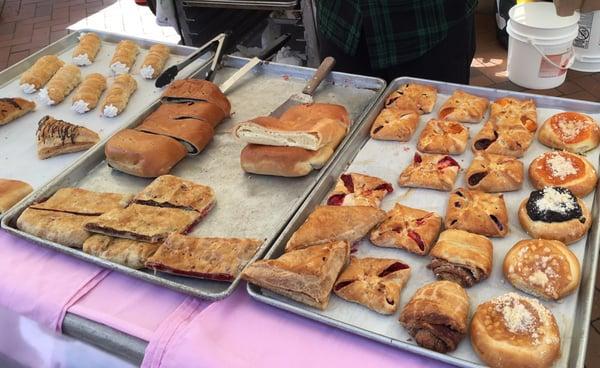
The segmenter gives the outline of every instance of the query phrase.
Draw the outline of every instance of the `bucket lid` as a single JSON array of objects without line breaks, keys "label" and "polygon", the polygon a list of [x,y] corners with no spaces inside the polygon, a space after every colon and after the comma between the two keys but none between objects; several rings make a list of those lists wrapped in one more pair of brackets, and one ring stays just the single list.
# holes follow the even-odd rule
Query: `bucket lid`
[{"label": "bucket lid", "polygon": [[580,15],[576,11],[573,15],[564,17],[558,16],[554,4],[550,2],[533,2],[531,3],[524,3],[513,6],[509,11],[509,15],[510,19],[519,24],[528,27],[543,30],[553,30],[572,27],[579,21]]}]

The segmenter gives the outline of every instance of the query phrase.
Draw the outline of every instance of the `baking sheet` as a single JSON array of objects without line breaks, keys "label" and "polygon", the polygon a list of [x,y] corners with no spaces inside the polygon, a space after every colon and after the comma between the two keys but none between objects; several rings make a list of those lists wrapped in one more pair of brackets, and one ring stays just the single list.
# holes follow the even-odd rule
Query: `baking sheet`
[{"label": "baking sheet", "polygon": [[[446,210],[449,193],[434,190],[399,187],[396,183],[401,171],[411,163],[420,133],[429,119],[437,116],[440,107],[454,89],[460,87],[468,92],[494,99],[505,96],[524,98],[534,97],[530,95],[489,89],[447,85],[435,82],[405,79],[394,81],[384,95],[388,94],[402,82],[413,81],[435,85],[441,90],[433,113],[422,116],[417,130],[410,142],[406,143],[368,139],[368,128],[383,104],[382,99],[347,148],[320,183],[311,197],[291,222],[265,258],[275,258],[282,253],[288,238],[318,203],[322,202],[342,172],[358,172],[379,177],[393,183],[395,190],[383,200],[381,207],[387,211],[397,202],[411,207],[434,211],[444,218]],[[359,257],[367,256],[397,258],[409,263],[412,270],[411,276],[401,295],[401,303],[398,312],[392,316],[382,316],[359,305],[345,301],[332,294],[329,306],[326,311],[318,311],[254,286],[249,286],[250,293],[260,300],[323,322],[421,354],[462,366],[479,366],[483,364],[472,350],[468,335],[460,344],[457,350],[446,355],[437,353],[418,347],[398,321],[399,313],[418,288],[435,280],[432,271],[426,268],[432,258],[418,256],[402,250],[376,247],[367,240],[362,240],[355,255]],[[555,315],[561,334],[562,355],[555,367],[582,365],[570,363],[578,358],[571,348],[573,340],[584,344],[584,353],[588,326],[589,310],[580,310],[583,304],[590,303],[595,275],[595,260],[590,267],[589,258],[597,258],[598,248],[597,236],[598,214],[595,208],[592,235],[570,246],[582,264],[582,284],[576,293],[558,302],[541,301]],[[502,262],[506,253],[518,240],[530,238],[520,226],[517,213],[520,202],[534,189],[527,179],[520,191],[503,193],[509,215],[510,232],[506,238],[490,238],[494,245],[494,266],[489,279],[467,289],[471,302],[470,318],[477,305],[494,297],[511,291],[523,294],[504,279],[502,271]],[[564,111],[577,111],[587,113],[596,119],[600,120],[600,104],[553,98],[535,97],[538,106],[538,129],[547,118],[556,113]],[[465,187],[464,173],[474,157],[469,147],[473,138],[484,124],[463,124],[470,129],[469,145],[465,153],[453,156],[459,163],[461,168],[455,187]],[[522,159],[526,171],[532,160],[542,153],[551,150],[537,141],[537,137]],[[586,153],[586,158],[597,168],[600,148]],[[590,194],[583,199],[591,210],[595,194]]]},{"label": "baking sheet", "polygon": [[[36,102],[36,110],[6,125],[0,127],[0,178],[16,179],[28,182],[35,189],[46,183],[84,154],[84,152],[66,154],[43,160],[37,158],[36,132],[38,122],[43,116],[47,115],[92,129],[100,135],[102,141],[136,117],[154,101],[158,99],[162,91],[154,86],[155,80],[146,80],[139,75],[139,70],[149,47],[160,42],[125,37],[121,35],[95,31],[102,39],[102,46],[94,63],[88,66],[80,67],[82,78],[91,73],[99,73],[107,77],[107,87],[112,84],[114,77],[109,65],[117,43],[121,40],[128,39],[135,41],[141,46],[140,52],[132,69],[132,73],[138,84],[137,89],[131,97],[127,107],[119,116],[112,118],[102,117],[100,107],[84,114],[79,114],[71,110],[73,92],[60,104],[53,106],[44,105],[38,101],[37,94],[24,94],[19,87],[20,76],[26,70],[41,56],[54,53],[67,63],[71,63],[72,52],[78,43],[78,36],[88,30],[80,30],[69,35],[0,73],[0,97],[22,97]],[[169,44],[172,52],[165,69],[186,59],[196,48]],[[189,75],[207,62],[208,58],[204,57],[193,62],[179,74],[177,78],[183,78]]]},{"label": "baking sheet", "polygon": [[[191,235],[225,237],[251,237],[266,240],[255,257],[259,257],[272,243],[317,182],[322,170],[300,178],[286,178],[247,174],[240,169],[239,157],[244,144],[234,139],[231,130],[239,122],[261,115],[267,115],[294,93],[301,90],[312,75],[313,69],[269,63],[259,65],[229,90],[228,97],[232,105],[232,117],[218,126],[213,140],[201,154],[187,157],[172,170],[171,174],[213,187],[216,194],[216,205],[206,217],[193,229]],[[29,203],[49,196],[61,187],[76,186],[92,190],[127,193],[137,193],[150,183],[150,179],[137,178],[111,169],[105,163],[104,149],[102,144],[50,183],[36,192],[6,215],[2,223],[3,228],[18,235],[109,268],[118,270],[139,278],[207,299],[218,299],[229,295],[238,283],[238,278],[232,283],[195,279],[148,271],[138,271],[88,255],[80,251],[34,237],[15,229],[14,224],[19,215]],[[375,78],[333,73],[321,86],[315,96],[315,101],[338,103],[347,107],[352,121],[358,126],[366,113],[385,88],[385,82]],[[225,57],[223,68],[218,71],[214,81],[219,85],[249,60],[243,58]],[[135,126],[156,107],[152,106],[129,125]]]}]

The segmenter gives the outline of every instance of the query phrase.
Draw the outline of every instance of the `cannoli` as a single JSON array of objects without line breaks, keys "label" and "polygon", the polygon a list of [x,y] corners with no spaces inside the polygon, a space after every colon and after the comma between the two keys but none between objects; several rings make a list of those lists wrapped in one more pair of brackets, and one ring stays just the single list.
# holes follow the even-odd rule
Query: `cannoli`
[{"label": "cannoli", "polygon": [[82,66],[91,65],[94,61],[100,49],[101,45],[101,39],[97,34],[93,33],[84,33],[79,38],[79,42],[78,46],[74,49],[72,57],[72,61],[75,65]]},{"label": "cannoli", "polygon": [[113,83],[107,93],[102,106],[102,114],[107,117],[114,117],[120,114],[126,107],[130,97],[137,88],[137,83],[134,78],[127,74],[123,74],[116,77]]},{"label": "cannoli", "polygon": [[92,73],[85,77],[85,78],[73,97],[72,110],[82,114],[95,108],[99,101],[101,94],[105,90],[107,85],[105,77],[98,73]]},{"label": "cannoli", "polygon": [[170,50],[167,46],[159,44],[151,46],[142,64],[140,71],[141,76],[146,79],[153,79],[157,77],[162,71],[170,54]]},{"label": "cannoli", "polygon": [[20,81],[20,86],[23,92],[29,94],[35,92],[44,86],[50,79],[65,63],[55,55],[46,55],[41,57],[26,71],[22,75]]},{"label": "cannoli", "polygon": [[111,70],[117,75],[129,73],[131,68],[135,62],[137,56],[139,52],[139,46],[135,42],[124,40],[119,42],[116,48],[115,52],[111,61],[110,66]]},{"label": "cannoli", "polygon": [[50,80],[45,88],[41,89],[39,93],[39,97],[43,104],[52,105],[58,104],[66,98],[81,81],[81,74],[79,68],[72,64],[67,64],[60,68]]}]

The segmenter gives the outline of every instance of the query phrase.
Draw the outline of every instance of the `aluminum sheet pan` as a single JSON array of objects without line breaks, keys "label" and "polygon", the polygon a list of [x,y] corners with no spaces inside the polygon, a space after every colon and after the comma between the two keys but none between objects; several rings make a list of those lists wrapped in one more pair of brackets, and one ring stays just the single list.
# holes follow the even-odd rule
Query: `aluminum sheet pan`
[{"label": "aluminum sheet pan", "polygon": [[[392,82],[334,164],[332,164],[311,195],[293,218],[265,258],[275,258],[281,255],[288,239],[318,204],[323,202],[340,174],[347,171],[364,173],[380,177],[394,184],[395,191],[387,196],[382,203],[382,209],[389,210],[397,202],[413,207],[434,211],[444,217],[449,193],[432,190],[400,188],[396,183],[401,172],[412,160],[419,135],[429,118],[434,117],[447,96],[458,87],[468,92],[493,99],[506,96],[535,99],[538,107],[538,127],[551,115],[561,111],[580,111],[600,120],[600,104],[587,102],[483,88],[450,84],[410,78],[399,78]],[[463,367],[477,367],[484,366],[472,349],[468,335],[460,344],[457,350],[448,354],[441,354],[419,347],[398,322],[399,313],[418,288],[435,280],[433,273],[425,267],[431,258],[414,255],[402,250],[376,247],[367,240],[362,240],[355,255],[396,258],[408,262],[412,269],[412,275],[402,293],[399,311],[394,316],[382,316],[355,303],[350,303],[332,294],[329,306],[326,311],[319,311],[277,295],[253,285],[248,285],[249,293],[258,300],[327,324],[409,351]],[[562,356],[556,367],[583,367],[599,247],[598,228],[598,206],[594,198],[598,192],[598,187],[596,192],[585,197],[586,204],[591,207],[594,218],[592,229],[586,238],[570,246],[582,264],[582,284],[576,293],[559,302],[543,302],[555,315],[561,332]],[[384,104],[385,97],[403,83],[414,82],[434,85],[440,90],[434,113],[422,116],[419,126],[411,141],[406,143],[372,140],[369,136],[369,127]],[[502,272],[502,263],[505,254],[518,240],[530,238],[519,225],[517,211],[520,201],[528,196],[533,188],[527,179],[521,191],[508,192],[504,195],[509,213],[510,233],[506,238],[491,238],[494,244],[494,267],[489,279],[467,290],[471,301],[471,315],[480,303],[507,292],[516,291],[504,278]],[[465,154],[454,156],[462,167],[455,187],[465,186],[463,174],[468,167],[473,156],[468,147]],[[549,150],[536,139],[522,160],[527,168],[530,162],[541,153]],[[599,148],[587,153],[587,158],[597,169]],[[471,140],[484,124],[463,124],[470,128]]]},{"label": "aluminum sheet pan", "polygon": [[[251,237],[266,240],[254,258],[259,257],[273,242],[318,181],[323,169],[301,178],[287,178],[245,174],[240,167],[239,158],[243,144],[232,137],[231,131],[235,124],[259,115],[267,115],[295,92],[300,91],[315,70],[273,63],[265,63],[259,65],[230,89],[228,96],[232,105],[232,117],[218,126],[214,139],[200,155],[188,157],[178,164],[171,173],[212,187],[216,193],[216,206],[193,230],[192,235],[226,237]],[[2,227],[13,233],[41,244],[130,275],[186,293],[208,299],[218,299],[230,295],[239,281],[239,277],[231,283],[195,279],[148,271],[137,271],[52,242],[37,238],[16,229],[14,225],[19,214],[32,202],[47,197],[60,188],[74,186],[100,191],[137,193],[152,181],[111,170],[105,163],[104,144],[101,144],[50,183],[39,190],[8,213],[3,220]],[[356,76],[334,72],[320,87],[315,97],[316,101],[340,103],[348,108],[355,127],[362,126],[360,122],[385,88],[385,81],[376,78]],[[215,81],[219,85],[248,61],[243,58],[225,57],[223,68],[218,71]],[[134,127],[159,105],[154,104],[129,125]]]},{"label": "aluminum sheet pan", "polygon": [[[138,43],[142,48],[132,69],[132,73],[138,84],[136,92],[132,95],[128,105],[122,114],[114,118],[108,118],[100,116],[100,107],[85,114],[79,114],[71,110],[71,100],[73,92],[62,103],[55,106],[42,105],[37,99],[37,94],[24,94],[19,87],[20,76],[26,70],[42,55],[55,54],[66,62],[71,62],[71,55],[81,33],[91,32],[85,29],[70,34],[0,73],[0,97],[21,97],[34,100],[37,105],[36,110],[6,125],[0,127],[0,178],[5,178],[21,180],[30,183],[34,188],[38,188],[49,181],[82,156],[85,152],[70,153],[43,160],[37,159],[36,138],[37,123],[45,114],[90,128],[98,133],[102,140],[129,123],[161,96],[161,89],[154,87],[154,80],[143,79],[138,73],[149,46],[160,42],[95,31],[102,39],[102,46],[94,63],[88,66],[81,67],[82,78],[91,73],[96,72],[105,75],[109,86],[114,78],[110,69],[109,64],[117,44],[120,40],[129,39]],[[166,67],[182,61],[198,49],[185,46],[169,45],[172,51]],[[207,63],[208,55],[193,62],[179,74],[177,78],[183,78],[190,75]]]}]

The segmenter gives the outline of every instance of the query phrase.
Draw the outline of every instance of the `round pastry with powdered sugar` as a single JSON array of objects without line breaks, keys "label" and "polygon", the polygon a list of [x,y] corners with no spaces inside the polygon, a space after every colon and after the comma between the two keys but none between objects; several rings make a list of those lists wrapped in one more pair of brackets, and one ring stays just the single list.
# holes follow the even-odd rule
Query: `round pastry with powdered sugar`
[{"label": "round pastry with powdered sugar", "polygon": [[533,238],[556,240],[562,241],[566,244],[571,244],[582,238],[587,232],[591,225],[591,213],[582,200],[576,197],[569,189],[562,187],[547,187],[541,190],[533,191],[528,198],[522,201],[518,212],[520,224],[527,233]]},{"label": "round pastry with powdered sugar", "polygon": [[580,155],[564,151],[545,152],[533,160],[529,167],[529,175],[532,185],[537,189],[542,189],[548,186],[559,186],[567,188],[575,195],[579,197],[585,196],[594,190],[597,182],[597,175],[596,171],[589,161]]},{"label": "round pastry with powdered sugar", "polygon": [[550,300],[558,300],[574,292],[578,287],[581,278],[579,261],[573,252],[563,243],[556,240],[534,239],[518,241],[509,251],[504,258],[503,269],[504,275],[512,285],[521,290],[532,295]]},{"label": "round pastry with powdered sugar", "polygon": [[515,293],[508,293],[483,303],[478,306],[473,316],[470,328],[471,342],[474,350],[485,363],[493,368],[516,368],[520,367],[535,368],[551,367],[560,355],[560,335],[555,316],[536,299],[521,296]]},{"label": "round pastry with powdered sugar", "polygon": [[600,130],[596,121],[591,117],[587,115],[575,112],[563,112],[552,116],[545,121],[540,130],[538,138],[540,142],[548,147],[567,150],[571,152],[581,153],[589,151],[597,147],[600,143]]}]

